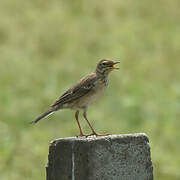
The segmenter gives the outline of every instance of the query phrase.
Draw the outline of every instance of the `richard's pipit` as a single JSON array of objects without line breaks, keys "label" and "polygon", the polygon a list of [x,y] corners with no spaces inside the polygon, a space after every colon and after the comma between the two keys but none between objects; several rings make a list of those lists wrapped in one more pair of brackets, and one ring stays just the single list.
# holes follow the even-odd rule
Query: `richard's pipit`
[{"label": "richard's pipit", "polygon": [[[98,136],[100,134],[97,134],[91,125],[87,118],[86,111],[87,113],[88,106],[94,102],[96,100],[102,95],[104,90],[108,84],[108,76],[111,71],[118,68],[114,66],[116,64],[120,62],[115,62],[111,60],[106,59],[102,59],[97,65],[95,72],[92,73],[88,75],[83,78],[76,84],[71,88],[66,91],[54,104],[50,106],[49,110],[44,113],[37,118],[31,123],[36,123],[43,118],[61,109],[71,109],[76,110],[75,116],[80,132],[79,136],[87,136],[94,135]],[[78,119],[79,111],[81,110],[83,111],[83,115],[88,124],[92,131],[93,132],[89,135],[85,135],[82,130]]]}]

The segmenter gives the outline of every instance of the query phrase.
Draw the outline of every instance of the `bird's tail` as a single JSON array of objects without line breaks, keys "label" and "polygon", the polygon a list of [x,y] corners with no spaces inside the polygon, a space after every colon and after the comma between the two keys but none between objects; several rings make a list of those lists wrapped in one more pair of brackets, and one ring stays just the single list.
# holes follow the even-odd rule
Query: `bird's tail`
[{"label": "bird's tail", "polygon": [[55,110],[51,109],[42,114],[37,118],[33,121],[29,123],[34,124],[38,122],[38,121],[44,118],[49,116],[49,115],[53,114]]}]

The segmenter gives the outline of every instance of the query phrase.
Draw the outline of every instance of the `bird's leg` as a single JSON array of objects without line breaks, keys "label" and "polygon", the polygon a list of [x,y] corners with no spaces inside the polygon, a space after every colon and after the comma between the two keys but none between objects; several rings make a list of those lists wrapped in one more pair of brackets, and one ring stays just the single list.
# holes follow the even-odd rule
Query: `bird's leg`
[{"label": "bird's leg", "polygon": [[85,136],[87,135],[83,134],[80,124],[78,118],[79,114],[79,110],[77,110],[75,114],[75,117],[80,131],[80,134],[77,136]]},{"label": "bird's leg", "polygon": [[89,126],[92,132],[91,134],[85,136],[92,136],[90,135],[101,136],[106,136],[110,134],[97,134],[91,125],[87,118],[86,110],[84,110],[83,115]]},{"label": "bird's leg", "polygon": [[93,128],[87,118],[87,115],[86,110],[84,110],[83,115],[89,126],[92,132],[91,134],[87,135],[88,136],[94,135],[98,136],[98,135]]}]

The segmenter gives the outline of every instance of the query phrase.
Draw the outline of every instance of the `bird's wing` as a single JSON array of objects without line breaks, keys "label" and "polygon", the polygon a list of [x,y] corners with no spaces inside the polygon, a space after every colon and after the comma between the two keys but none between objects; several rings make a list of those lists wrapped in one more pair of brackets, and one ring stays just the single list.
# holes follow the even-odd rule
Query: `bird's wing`
[{"label": "bird's wing", "polygon": [[61,96],[60,97],[53,105],[50,106],[54,108],[57,107],[58,107],[64,104],[73,102],[75,100],[85,95],[94,87],[96,79],[96,75],[97,74],[94,73],[90,74],[85,77],[79,81],[76,85],[69,89]]}]

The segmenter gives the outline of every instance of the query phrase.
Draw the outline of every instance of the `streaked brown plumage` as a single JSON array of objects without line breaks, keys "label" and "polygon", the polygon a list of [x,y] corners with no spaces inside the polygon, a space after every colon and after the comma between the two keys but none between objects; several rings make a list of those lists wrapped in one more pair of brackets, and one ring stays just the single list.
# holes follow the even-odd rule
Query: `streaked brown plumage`
[{"label": "streaked brown plumage", "polygon": [[76,110],[75,117],[80,131],[80,135],[78,136],[90,136],[84,134],[82,131],[78,118],[79,112],[81,110],[83,110],[83,115],[92,131],[92,134],[89,134],[92,135],[99,135],[94,130],[88,120],[86,114],[88,106],[94,102],[96,100],[102,95],[105,88],[108,84],[108,76],[110,72],[114,69],[119,69],[113,66],[118,63],[120,62],[115,62],[111,60],[103,59],[97,65],[96,70],[95,72],[88,75],[83,78],[74,86],[66,91],[54,104],[50,106],[50,109],[41,115],[31,123],[36,123],[43,118],[46,117],[51,114],[58,110],[68,108],[66,109],[71,109]]}]

